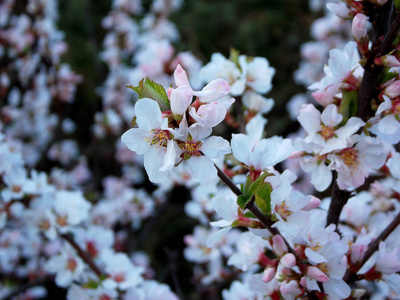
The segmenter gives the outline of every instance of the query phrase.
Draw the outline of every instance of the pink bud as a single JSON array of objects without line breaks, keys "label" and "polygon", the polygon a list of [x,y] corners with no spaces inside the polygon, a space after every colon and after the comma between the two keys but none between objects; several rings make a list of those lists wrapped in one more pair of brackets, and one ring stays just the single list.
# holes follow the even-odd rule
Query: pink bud
[{"label": "pink bud", "polygon": [[313,92],[312,95],[313,97],[317,102],[323,106],[326,106],[334,102],[334,96],[336,95],[329,91],[324,91],[322,92]]},{"label": "pink bud", "polygon": [[194,95],[199,97],[200,101],[204,103],[207,103],[218,100],[226,96],[230,91],[230,87],[229,83],[225,80],[220,78],[212,81],[208,84],[200,91],[194,92]]},{"label": "pink bud", "polygon": [[275,276],[276,274],[276,267],[267,267],[264,271],[262,280],[266,283],[270,282]]},{"label": "pink bud", "polygon": [[358,245],[354,244],[353,244],[351,248],[351,261],[354,263],[361,261],[363,257],[367,247],[367,245],[361,244]]},{"label": "pink bud", "polygon": [[317,207],[321,204],[321,200],[313,196],[311,196],[311,198],[309,202],[301,209],[303,210],[307,210],[305,211],[311,210]]},{"label": "pink bud", "polygon": [[275,235],[273,238],[273,248],[276,254],[280,257],[281,257],[286,253],[288,252],[288,248],[283,239],[280,235]]},{"label": "pink bud", "polygon": [[400,63],[398,59],[393,55],[387,55],[383,57],[383,65],[387,67],[399,67],[400,65]]},{"label": "pink bud", "polygon": [[291,253],[286,253],[280,260],[280,262],[284,268],[291,269],[295,266],[296,266],[296,260],[295,256]]},{"label": "pink bud", "polygon": [[385,88],[383,93],[389,97],[392,98],[396,97],[400,95],[400,81],[394,81],[394,82]]},{"label": "pink bud", "polygon": [[359,13],[353,18],[352,27],[352,33],[356,41],[359,41],[357,42],[364,40],[367,36],[367,18],[364,14],[360,13]]},{"label": "pink bud", "polygon": [[300,281],[300,285],[303,287],[307,287],[307,281],[305,276],[303,276]]},{"label": "pink bud", "polygon": [[170,98],[171,110],[174,114],[181,115],[185,113],[187,109],[190,105],[192,101],[193,96],[193,92],[190,86],[186,85],[182,85],[184,86],[180,86],[176,89],[173,89],[170,94]]},{"label": "pink bud", "polygon": [[186,71],[182,68],[180,64],[178,64],[174,72],[174,76],[175,82],[177,87],[184,85],[189,85],[188,77],[187,76]]},{"label": "pink bud", "polygon": [[307,273],[306,275],[311,278],[317,281],[321,282],[325,282],[329,280],[328,276],[319,269],[317,267],[309,266],[307,269]]}]

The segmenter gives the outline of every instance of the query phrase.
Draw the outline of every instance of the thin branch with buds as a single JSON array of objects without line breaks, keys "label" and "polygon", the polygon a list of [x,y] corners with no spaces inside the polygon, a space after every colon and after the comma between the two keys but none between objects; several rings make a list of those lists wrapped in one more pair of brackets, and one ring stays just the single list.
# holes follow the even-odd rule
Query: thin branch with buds
[{"label": "thin branch with buds", "polygon": [[[283,239],[289,250],[289,252],[296,256],[298,256],[297,255],[296,251],[292,248],[285,238],[281,235],[278,229],[272,227],[273,223],[260,211],[256,205],[254,205],[254,197],[253,197],[246,206],[247,209],[252,212],[255,217],[264,225],[266,229],[268,229],[271,234],[276,235],[280,235]],[[217,173],[219,177],[231,190],[234,194],[238,196],[242,195],[241,191],[240,190],[234,183],[218,166],[214,164],[217,170]]]}]

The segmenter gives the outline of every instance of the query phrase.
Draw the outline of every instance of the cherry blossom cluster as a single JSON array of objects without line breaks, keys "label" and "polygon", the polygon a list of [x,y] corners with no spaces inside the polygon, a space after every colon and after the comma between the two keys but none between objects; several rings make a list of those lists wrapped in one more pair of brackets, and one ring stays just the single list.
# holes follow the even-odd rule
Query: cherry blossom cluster
[{"label": "cherry blossom cluster", "polygon": [[[222,292],[223,299],[261,299],[265,297],[291,299],[309,298],[322,299],[356,299],[362,296],[395,299],[400,281],[399,245],[395,229],[400,221],[398,198],[399,183],[398,154],[393,146],[399,142],[398,135],[399,122],[397,114],[399,65],[396,55],[400,18],[396,15],[389,31],[370,44],[366,14],[371,19],[386,9],[386,1],[346,1],[346,4],[332,4],[327,7],[340,16],[352,19],[352,34],[355,40],[329,51],[329,59],[322,76],[309,87],[316,102],[323,107],[321,111],[312,104],[303,104],[297,117],[303,131],[295,141],[279,137],[263,138],[265,119],[261,117],[263,100],[251,107],[245,100],[245,93],[265,93],[269,91],[273,73],[264,60],[232,55],[229,60],[218,53],[213,55],[210,63],[203,67],[201,75],[208,84],[202,91],[194,91],[190,86],[186,75],[180,66],[175,70],[175,88],[169,88],[163,101],[156,98],[139,100],[135,107],[137,128],[131,129],[122,136],[122,140],[133,151],[144,154],[146,170],[151,181],[167,181],[166,172],[171,173],[187,161],[190,171],[201,182],[187,185],[193,188],[192,199],[186,206],[187,213],[204,225],[211,221],[211,226],[220,230],[196,227],[194,233],[185,237],[186,245],[185,258],[202,266],[194,272],[203,286],[227,278],[234,280],[230,289]],[[203,120],[219,115],[212,110],[200,119],[196,113],[210,102],[202,99],[207,89],[214,99],[218,92],[212,88],[222,79],[231,84],[230,89],[217,88],[239,98],[244,105],[243,116],[228,114],[225,119],[230,126],[240,119],[244,124],[244,132],[232,134],[231,145],[232,155],[227,147],[224,163],[210,164],[196,165],[193,156],[215,158],[208,154],[209,134],[200,139],[190,137],[194,128],[206,128],[219,124]],[[283,160],[299,159],[301,169],[312,174],[310,179],[316,190],[321,192],[332,186],[332,196],[322,201],[311,195],[306,195],[293,187],[297,177],[291,170],[279,172],[276,166]],[[230,189],[221,187],[211,174],[216,174]],[[372,174],[377,181],[360,189]],[[231,227],[248,228],[248,231],[240,231]],[[225,263],[238,271],[226,270]],[[220,149],[225,149],[226,142],[221,143]],[[199,151],[195,156],[188,150]],[[141,94],[140,86],[134,90]],[[153,121],[150,115],[158,116]]]}]

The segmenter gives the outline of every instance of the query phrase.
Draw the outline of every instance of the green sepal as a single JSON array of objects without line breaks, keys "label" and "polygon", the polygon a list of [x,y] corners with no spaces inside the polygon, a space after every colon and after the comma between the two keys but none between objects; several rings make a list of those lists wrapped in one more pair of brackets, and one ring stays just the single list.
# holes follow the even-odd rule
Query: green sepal
[{"label": "green sepal", "polygon": [[176,114],[172,113],[172,115],[173,119],[177,121],[178,122],[182,121],[183,117],[183,115]]},{"label": "green sepal", "polygon": [[355,89],[351,91],[343,91],[343,97],[340,105],[338,109],[338,112],[343,115],[343,117],[342,124],[346,124],[348,119],[356,115],[358,103],[357,102],[358,93]]},{"label": "green sepal", "polygon": [[398,73],[388,71],[392,68],[385,67],[379,78],[379,83],[382,84],[383,84],[397,77],[398,75]]},{"label": "green sepal", "polygon": [[238,227],[239,225],[239,220],[237,220],[233,221],[233,223],[231,225],[231,227]]},{"label": "green sepal", "polygon": [[230,60],[235,63],[238,68],[241,69],[239,62],[239,56],[240,52],[237,50],[233,48],[231,48],[230,51],[230,55],[229,60]]},{"label": "green sepal", "polygon": [[265,182],[262,185],[258,190],[255,196],[255,201],[257,206],[261,211],[264,215],[269,215],[271,212],[271,197],[272,187],[269,183]]},{"label": "green sepal", "polygon": [[244,212],[243,217],[253,219],[257,219],[252,212],[249,211],[245,213]]},{"label": "green sepal", "polygon": [[138,95],[140,99],[145,98],[149,98],[154,100],[159,104],[161,111],[166,111],[171,110],[170,106],[170,102],[166,93],[165,89],[159,84],[151,80],[147,77],[140,81],[137,87],[132,86],[132,85],[126,87],[133,89]]},{"label": "green sepal", "polygon": [[132,119],[131,124],[130,123],[131,127],[133,127],[137,125],[136,121],[137,117],[135,115]]},{"label": "green sepal", "polygon": [[91,279],[89,279],[89,281],[83,285],[84,288],[91,289],[97,289],[100,285],[101,284],[97,281],[95,281]]},{"label": "green sepal", "polygon": [[237,199],[237,203],[241,209],[244,209],[246,205],[250,202],[251,198],[252,197],[246,197],[243,195],[239,195]]}]

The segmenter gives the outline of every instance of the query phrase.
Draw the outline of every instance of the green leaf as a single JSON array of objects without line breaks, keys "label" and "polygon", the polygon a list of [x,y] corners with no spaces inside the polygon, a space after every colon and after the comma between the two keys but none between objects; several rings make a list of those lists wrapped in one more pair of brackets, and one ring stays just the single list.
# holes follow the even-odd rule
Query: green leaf
[{"label": "green leaf", "polygon": [[261,211],[264,215],[269,215],[271,212],[271,196],[272,188],[270,184],[271,183],[264,183],[258,190],[255,196],[255,201],[257,206]]},{"label": "green leaf", "polygon": [[[252,196],[257,193],[257,192],[259,189],[264,183],[265,178],[271,175],[270,173],[266,172],[265,172],[257,178],[253,183],[251,183],[248,189],[248,195],[246,195],[250,197]],[[247,184],[247,181],[246,182]]]},{"label": "green leaf", "polygon": [[340,105],[338,109],[338,112],[343,115],[343,119],[342,124],[346,124],[348,119],[356,115],[357,109],[358,104],[357,103],[358,92],[356,90],[352,90],[347,92],[343,90],[343,97]]},{"label": "green leaf", "polygon": [[256,219],[257,219],[252,212],[249,211],[245,213],[244,212],[243,217],[247,218]]},{"label": "green leaf", "polygon": [[383,84],[389,81],[398,76],[398,74],[394,72],[389,72],[390,68],[384,68],[384,70],[381,74],[379,78],[380,85],[381,84]]},{"label": "green leaf", "polygon": [[151,80],[147,77],[140,81],[138,86],[136,87],[135,87],[131,85],[126,87],[133,89],[138,95],[140,99],[145,98],[149,98],[154,100],[159,104],[161,111],[166,111],[171,109],[170,106],[170,102],[168,98],[165,90],[163,86]]},{"label": "green leaf", "polygon": [[250,202],[251,198],[251,197],[248,198],[242,195],[239,195],[237,199],[237,203],[241,209],[244,209],[246,205]]}]

